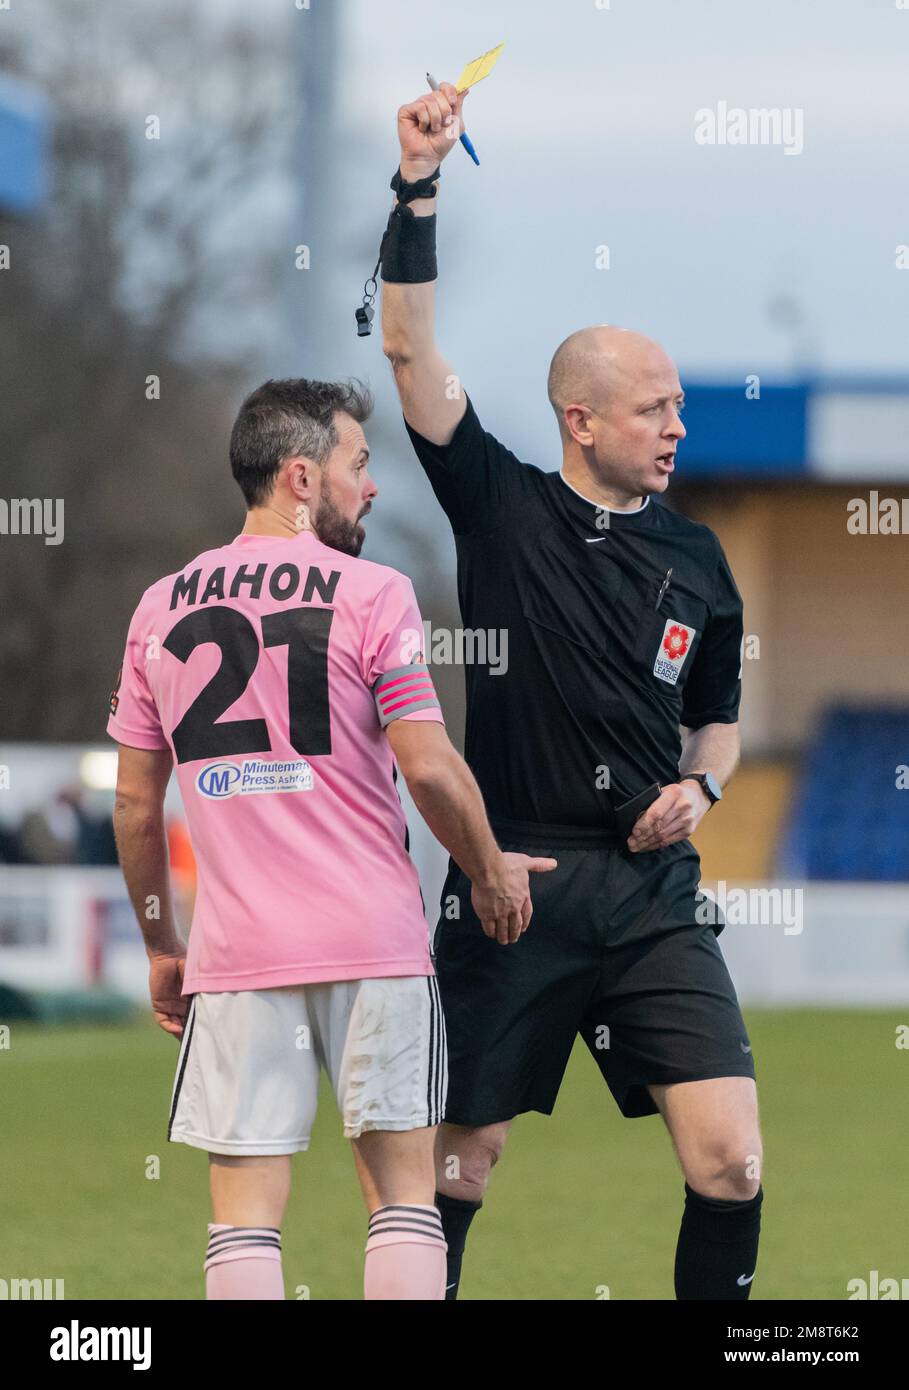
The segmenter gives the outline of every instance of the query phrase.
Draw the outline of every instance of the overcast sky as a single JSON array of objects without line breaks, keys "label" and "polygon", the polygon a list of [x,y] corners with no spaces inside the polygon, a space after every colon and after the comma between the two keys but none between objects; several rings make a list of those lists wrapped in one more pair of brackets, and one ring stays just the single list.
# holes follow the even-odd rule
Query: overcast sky
[{"label": "overcast sky", "polygon": [[[909,12],[883,0],[693,0],[614,0],[607,10],[588,0],[529,5],[525,0],[462,0],[457,4],[407,0],[349,0],[343,5],[342,112],[352,128],[370,133],[358,146],[379,154],[374,179],[385,184],[393,166],[395,107],[424,90],[423,72],[454,81],[463,62],[504,39],[507,47],[496,71],[467,100],[468,125],[483,164],[478,170],[459,149],[446,162],[440,215],[442,330],[468,377],[490,375],[508,352],[515,377],[538,403],[550,354],[560,339],[586,322],[610,321],[639,328],[662,340],[687,371],[706,375],[790,369],[793,337],[769,316],[768,305],[779,294],[798,296],[815,365],[828,370],[895,372],[906,369],[909,272],[895,270],[895,247],[909,240],[909,194],[905,146],[909,120]],[[730,107],[787,109],[804,113],[804,151],[790,156],[780,146],[708,146],[695,143],[695,113],[722,101]],[[611,270],[594,268],[595,247],[610,247]]]},{"label": "overcast sky", "polygon": [[[256,83],[281,103],[307,97],[304,60],[307,42],[321,72],[331,65],[318,43],[320,18],[338,15],[333,114],[311,102],[299,144],[336,177],[331,200],[309,197],[295,168],[274,171],[289,193],[258,203],[263,238],[275,230],[285,247],[289,291],[300,283],[291,263],[295,244],[309,242],[326,312],[306,316],[294,291],[275,310],[272,369],[323,376],[364,374],[381,392],[376,428],[393,428],[395,451],[404,440],[378,333],[358,341],[352,314],[375,258],[391,197],[387,183],[397,163],[396,107],[425,90],[425,70],[454,81],[466,61],[504,40],[499,67],[467,98],[467,125],[483,163],[476,169],[460,147],[444,163],[440,215],[439,340],[485,419],[520,455],[550,468],[557,465],[557,433],[544,391],[548,364],[558,342],[585,323],[610,322],[639,329],[660,340],[677,360],[683,379],[788,376],[797,368],[825,373],[904,375],[909,371],[909,270],[896,269],[896,247],[908,243],[909,11],[890,0],[616,0],[607,7],[583,0],[310,0],[309,11],[283,0],[204,0],[215,24],[229,17],[272,27],[302,54],[296,92],[277,71],[250,72],[249,87],[226,95],[240,103]],[[782,145],[699,144],[695,138],[698,111],[728,108],[778,108],[803,124],[803,150],[789,155]],[[130,10],[95,2],[106,23],[130,23]],[[155,89],[156,54],[151,50],[143,86]],[[597,247],[609,248],[610,269],[596,268]],[[248,309],[263,312],[275,287],[263,286],[262,303]]]}]

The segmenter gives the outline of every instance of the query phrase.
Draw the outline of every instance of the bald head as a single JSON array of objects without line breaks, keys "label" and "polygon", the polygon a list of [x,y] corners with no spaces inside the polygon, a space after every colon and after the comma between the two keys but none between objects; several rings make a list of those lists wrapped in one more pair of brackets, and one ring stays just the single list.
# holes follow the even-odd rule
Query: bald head
[{"label": "bald head", "polygon": [[548,394],[563,437],[567,434],[563,411],[571,404],[585,405],[600,413],[616,395],[638,384],[643,385],[659,375],[675,371],[674,364],[658,343],[635,331],[607,325],[596,325],[576,331],[562,342],[553,356],[548,375]]}]

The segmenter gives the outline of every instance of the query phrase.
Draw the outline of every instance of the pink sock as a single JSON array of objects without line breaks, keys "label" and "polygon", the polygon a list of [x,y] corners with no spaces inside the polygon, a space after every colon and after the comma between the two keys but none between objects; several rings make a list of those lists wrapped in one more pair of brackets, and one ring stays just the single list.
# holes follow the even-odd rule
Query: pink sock
[{"label": "pink sock", "polygon": [[205,1266],[207,1300],[284,1300],[285,1296],[282,1273],[280,1231],[274,1228],[245,1227],[208,1223],[209,1240]]},{"label": "pink sock", "polygon": [[399,1204],[381,1207],[370,1216],[364,1275],[364,1296],[366,1300],[445,1300],[447,1246],[443,1235],[440,1214],[435,1206]]}]

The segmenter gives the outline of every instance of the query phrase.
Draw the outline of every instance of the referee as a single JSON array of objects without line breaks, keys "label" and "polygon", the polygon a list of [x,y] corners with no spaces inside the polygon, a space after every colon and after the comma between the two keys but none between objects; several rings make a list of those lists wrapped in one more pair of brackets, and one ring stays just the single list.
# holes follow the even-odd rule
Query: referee
[{"label": "referee", "polygon": [[515,1115],[530,1110],[551,1113],[576,1035],[581,1034],[624,1116],[663,1115],[685,1178],[685,1199],[675,1263],[676,1298],[747,1300],[755,1273],[762,1197],[754,1060],[737,998],[698,890],[701,862],[689,839],[737,765],[743,605],[719,542],[710,530],[660,506],[685,430],[680,418],[683,396],[675,366],[659,345],[636,333],[605,326],[582,329],[560,345],[551,363],[548,387],[563,446],[561,472],[546,472],[520,461],[483,428],[457,377],[436,346],[434,328],[436,196],[440,163],[456,142],[464,97],[447,83],[398,110],[401,167],[392,184],[397,196],[382,246],[384,352],[390,359],[410,439],[457,539],[459,603],[465,627],[508,632],[508,671],[467,666],[466,753],[502,848],[555,857],[559,868],[540,879],[531,926],[511,945],[487,939],[470,906],[470,882],[452,862],[434,949],[449,1039],[450,1095],[437,1146],[438,1201],[449,1251],[448,1298],[456,1296],[466,1235]]}]

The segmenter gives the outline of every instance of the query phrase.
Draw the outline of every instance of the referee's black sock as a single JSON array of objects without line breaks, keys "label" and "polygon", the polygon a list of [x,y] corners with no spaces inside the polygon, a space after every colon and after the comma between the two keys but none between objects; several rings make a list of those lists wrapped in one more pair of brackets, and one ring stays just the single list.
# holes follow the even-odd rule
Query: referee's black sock
[{"label": "referee's black sock", "polygon": [[468,1230],[472,1219],[483,1203],[459,1199],[437,1192],[435,1199],[442,1221],[443,1231],[448,1248],[447,1254],[446,1301],[456,1301],[461,1273],[461,1267]]},{"label": "referee's black sock", "polygon": [[698,1193],[685,1183],[686,1197],[675,1261],[675,1291],[677,1300],[748,1300],[756,1267],[763,1191],[762,1186],[753,1198],[745,1201],[731,1201],[711,1198]]}]

